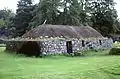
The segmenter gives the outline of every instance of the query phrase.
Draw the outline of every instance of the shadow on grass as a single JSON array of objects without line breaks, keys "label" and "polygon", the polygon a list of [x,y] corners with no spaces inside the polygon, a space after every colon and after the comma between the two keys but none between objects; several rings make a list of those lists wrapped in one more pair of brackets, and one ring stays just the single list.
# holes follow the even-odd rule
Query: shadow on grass
[{"label": "shadow on grass", "polygon": [[101,50],[95,51],[97,50],[92,50],[84,52],[83,52],[85,57],[89,57],[98,56],[110,56],[109,53],[110,49],[105,49],[107,50]]},{"label": "shadow on grass", "polygon": [[[38,58],[42,58],[45,59],[43,58],[50,59],[64,59],[68,58],[66,59],[71,58],[81,58],[88,57],[92,57],[96,56],[94,57],[98,56],[96,57],[105,56],[112,56],[110,55],[109,54],[110,49],[105,49],[107,50],[96,50],[98,51],[94,50],[87,51],[81,52],[84,54],[81,56],[73,56],[60,54],[52,55],[40,57],[36,57]],[[15,57],[26,58],[24,57],[31,58],[37,58],[34,56],[29,57],[23,54],[18,54],[14,52],[6,51],[5,48],[0,48],[4,53],[8,53],[7,54],[12,56]],[[3,51],[3,49],[4,49],[4,50]]]}]

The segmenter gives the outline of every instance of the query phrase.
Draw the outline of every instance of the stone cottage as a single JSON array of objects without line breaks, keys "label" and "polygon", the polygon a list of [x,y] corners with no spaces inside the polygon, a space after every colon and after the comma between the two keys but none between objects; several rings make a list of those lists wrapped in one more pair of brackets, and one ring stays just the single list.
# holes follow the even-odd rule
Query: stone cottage
[{"label": "stone cottage", "polygon": [[13,39],[11,39],[7,40],[6,49],[7,51],[11,51],[28,55],[29,56],[35,55],[38,56],[42,54],[50,55],[57,54],[63,54],[68,53],[68,54],[81,51],[85,51],[93,49],[96,50],[103,49],[107,49],[112,47],[113,43],[112,39],[103,37],[101,34],[94,29],[88,26],[73,26],[55,25],[42,25],[38,27],[31,30],[25,34],[21,37]]}]

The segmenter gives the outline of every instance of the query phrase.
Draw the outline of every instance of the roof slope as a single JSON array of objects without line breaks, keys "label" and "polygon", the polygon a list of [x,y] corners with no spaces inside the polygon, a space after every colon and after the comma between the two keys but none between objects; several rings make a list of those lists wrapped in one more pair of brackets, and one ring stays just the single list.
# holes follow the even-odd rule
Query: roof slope
[{"label": "roof slope", "polygon": [[103,37],[101,34],[94,29],[90,27],[86,26],[86,27],[71,26],[59,25],[42,25],[38,27],[31,30],[25,34],[24,33],[23,38],[37,38],[43,36],[43,37],[47,36],[48,37],[61,37],[61,36],[65,38],[84,38],[97,37],[95,38],[99,37],[99,38]]}]

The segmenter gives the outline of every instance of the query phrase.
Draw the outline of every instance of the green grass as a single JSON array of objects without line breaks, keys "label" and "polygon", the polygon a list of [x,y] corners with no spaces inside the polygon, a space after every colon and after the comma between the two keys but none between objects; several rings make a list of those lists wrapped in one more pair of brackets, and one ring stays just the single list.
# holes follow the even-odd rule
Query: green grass
[{"label": "green grass", "polygon": [[75,57],[57,56],[51,56],[43,58],[31,58],[17,55],[13,54],[9,54],[5,52],[4,53],[4,48],[0,48],[0,79],[120,79],[120,56],[110,56],[106,54],[110,51],[106,50],[97,52],[89,51],[90,52],[86,52],[85,56],[81,57]]}]

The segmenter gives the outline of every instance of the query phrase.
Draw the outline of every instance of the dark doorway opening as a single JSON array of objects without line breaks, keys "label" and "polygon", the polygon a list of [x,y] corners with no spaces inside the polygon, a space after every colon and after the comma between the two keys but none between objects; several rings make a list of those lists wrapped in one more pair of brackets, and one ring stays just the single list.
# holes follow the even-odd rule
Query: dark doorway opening
[{"label": "dark doorway opening", "polygon": [[100,45],[102,45],[102,41],[100,39],[99,41]]},{"label": "dark doorway opening", "polygon": [[82,47],[85,47],[85,44],[83,39],[82,42]]},{"label": "dark doorway opening", "polygon": [[72,41],[68,41],[66,42],[67,48],[67,53],[70,53],[68,54],[73,53],[72,46]]},{"label": "dark doorway opening", "polygon": [[24,44],[22,46],[18,51],[19,54],[25,54],[27,56],[36,56],[36,57],[40,56],[41,52],[40,46],[39,46],[37,42],[29,41]]}]

